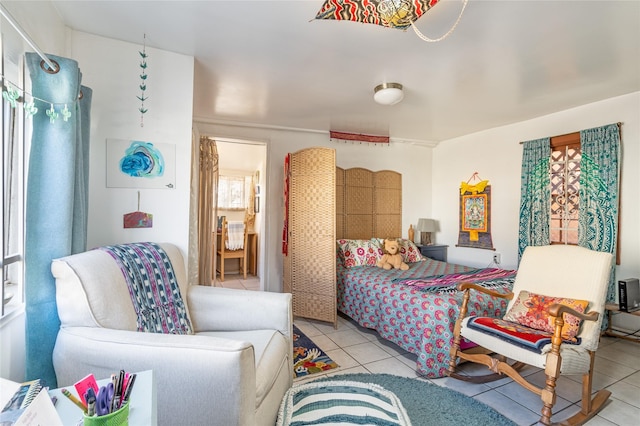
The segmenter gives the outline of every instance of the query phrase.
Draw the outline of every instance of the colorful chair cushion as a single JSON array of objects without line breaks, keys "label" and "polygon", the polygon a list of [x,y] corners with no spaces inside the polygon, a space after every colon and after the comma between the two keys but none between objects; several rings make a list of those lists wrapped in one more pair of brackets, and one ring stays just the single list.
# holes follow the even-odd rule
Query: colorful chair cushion
[{"label": "colorful chair cushion", "polygon": [[[503,318],[506,321],[514,322],[525,326],[551,334],[554,332],[554,317],[549,316],[546,309],[552,304],[557,303],[568,306],[581,313],[585,312],[589,302],[584,300],[579,300],[541,295],[522,290],[519,294],[513,305]],[[576,342],[576,336],[578,335],[582,321],[578,318],[570,314],[563,314],[564,324],[562,331],[562,338],[566,341]]]}]

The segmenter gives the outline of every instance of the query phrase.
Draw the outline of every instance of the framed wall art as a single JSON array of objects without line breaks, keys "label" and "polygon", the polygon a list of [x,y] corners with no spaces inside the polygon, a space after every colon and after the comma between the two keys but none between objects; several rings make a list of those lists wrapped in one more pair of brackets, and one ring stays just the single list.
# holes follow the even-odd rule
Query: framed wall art
[{"label": "framed wall art", "polygon": [[175,144],[169,144],[130,140],[112,139],[106,139],[106,186],[117,188],[156,188],[171,189],[175,188]]}]

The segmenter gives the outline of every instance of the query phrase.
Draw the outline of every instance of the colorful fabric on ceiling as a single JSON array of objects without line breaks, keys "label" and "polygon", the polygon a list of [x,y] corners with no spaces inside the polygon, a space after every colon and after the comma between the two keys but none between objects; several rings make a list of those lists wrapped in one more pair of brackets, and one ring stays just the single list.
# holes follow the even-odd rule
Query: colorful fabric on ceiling
[{"label": "colorful fabric on ceiling", "polygon": [[427,0],[425,1],[413,0],[326,0],[314,19],[350,20],[350,21],[374,24],[385,27],[403,29],[407,28],[431,8],[438,3],[439,0]]}]

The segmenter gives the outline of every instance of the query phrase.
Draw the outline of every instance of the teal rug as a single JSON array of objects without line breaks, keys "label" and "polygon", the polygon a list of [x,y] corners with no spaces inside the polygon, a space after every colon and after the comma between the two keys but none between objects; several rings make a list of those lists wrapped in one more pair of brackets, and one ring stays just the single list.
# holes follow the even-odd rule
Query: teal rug
[{"label": "teal rug", "polygon": [[376,384],[395,394],[401,402],[413,426],[425,426],[429,425],[442,426],[518,426],[512,421],[485,404],[463,394],[437,385],[419,380],[387,374],[345,374],[316,380],[306,383],[317,383],[330,380],[342,380]]}]

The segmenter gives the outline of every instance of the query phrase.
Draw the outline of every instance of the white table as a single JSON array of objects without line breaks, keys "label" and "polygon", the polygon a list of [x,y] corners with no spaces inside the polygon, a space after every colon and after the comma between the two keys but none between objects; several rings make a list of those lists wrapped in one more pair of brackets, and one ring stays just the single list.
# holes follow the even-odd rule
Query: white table
[{"label": "white table", "polygon": [[[149,370],[137,373],[136,381],[131,393],[130,398],[129,426],[145,426],[149,425],[153,426],[157,426],[157,393],[152,370]],[[63,395],[60,389],[49,390],[49,395],[57,397],[56,409],[64,425],[71,425],[82,424],[83,413],[76,405]],[[78,396],[76,391],[73,385],[64,387],[75,396]],[[99,386],[106,385],[110,379],[97,380]]]}]

